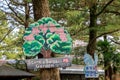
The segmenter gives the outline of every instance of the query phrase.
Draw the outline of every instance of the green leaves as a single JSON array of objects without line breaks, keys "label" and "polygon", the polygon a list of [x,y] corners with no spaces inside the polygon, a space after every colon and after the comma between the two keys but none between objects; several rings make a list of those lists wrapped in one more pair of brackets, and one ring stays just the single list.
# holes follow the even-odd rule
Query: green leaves
[{"label": "green leaves", "polygon": [[33,1],[31,0],[25,0],[30,3],[31,2]]},{"label": "green leaves", "polygon": [[113,65],[120,65],[120,64],[118,64],[120,61],[120,54],[116,51],[116,47],[114,46],[115,44],[114,45],[109,42],[106,40],[102,41],[99,41],[97,45],[99,47],[97,47],[99,51],[103,54],[104,58],[104,60],[107,64],[108,63],[112,62]]}]

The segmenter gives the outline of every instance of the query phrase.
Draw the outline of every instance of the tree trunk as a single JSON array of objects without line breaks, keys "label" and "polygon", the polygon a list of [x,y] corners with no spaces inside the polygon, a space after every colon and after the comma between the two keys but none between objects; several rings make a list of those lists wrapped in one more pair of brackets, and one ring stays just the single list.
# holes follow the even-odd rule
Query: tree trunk
[{"label": "tree trunk", "polygon": [[113,73],[111,65],[110,65],[108,69],[109,71],[109,79],[112,80],[112,77]]},{"label": "tree trunk", "polygon": [[117,67],[113,65],[113,75],[112,80],[117,80]]},{"label": "tree trunk", "polygon": [[[97,13],[96,14],[97,8],[97,0],[91,0],[87,1],[87,0],[86,1],[89,7],[90,11],[90,19],[89,32],[89,42],[87,48],[87,53],[89,53],[92,57],[94,60],[94,55],[96,47],[96,43],[97,31],[97,24],[96,26],[97,17],[105,10],[107,6],[113,2],[115,0],[112,0],[108,1],[108,2],[103,8],[102,10],[101,8],[101,11]],[[105,74],[107,74],[107,71],[105,71]],[[111,70],[111,67],[108,69]],[[105,65],[106,65],[106,64],[105,63]],[[110,75],[111,75],[111,74],[110,73]],[[109,77],[109,76],[108,75],[108,77]]]},{"label": "tree trunk", "polygon": [[96,13],[96,4],[93,4],[90,8],[90,19],[89,32],[89,42],[87,47],[87,51],[93,58],[94,60],[94,55],[96,47],[96,38],[97,34],[97,30],[96,26],[97,28],[96,23],[97,18]]},{"label": "tree trunk", "polygon": [[40,80],[60,80],[60,75],[59,77],[60,73],[59,75],[59,69],[57,68],[47,68],[43,69],[40,69]]},{"label": "tree trunk", "polygon": [[106,68],[108,65],[109,64],[105,61],[104,65],[105,69],[105,80],[108,80],[109,76],[108,77],[109,71],[108,73],[108,68]]},{"label": "tree trunk", "polygon": [[[113,70],[111,66],[111,63],[107,61],[106,62],[104,57],[104,59],[105,63],[104,61],[105,73],[105,80],[112,80]],[[107,40],[107,35],[102,36],[104,37],[104,41]],[[106,50],[105,52],[103,52],[105,55]]]},{"label": "tree trunk", "polygon": [[25,5],[25,24],[24,22],[25,28],[27,28],[29,24],[29,20],[30,14],[29,15],[30,9],[29,4],[26,0],[24,1]]},{"label": "tree trunk", "polygon": [[50,15],[49,7],[48,2],[48,0],[32,0],[33,6],[34,20],[36,21],[41,18],[44,17],[49,17]]},{"label": "tree trunk", "polygon": [[[112,76],[113,76],[113,70],[111,66],[108,62],[105,62],[104,66],[108,68],[105,69],[105,80],[114,80],[114,79],[112,79]],[[108,66],[108,67],[107,67]]]},{"label": "tree trunk", "polygon": [[[90,19],[89,32],[89,42],[87,48],[87,53],[91,55],[94,60],[94,55],[96,47],[96,41],[97,31],[96,26],[97,28],[96,23],[97,18],[96,13],[96,5],[94,2],[91,6],[90,4]],[[90,78],[85,80],[99,80],[96,78],[92,79],[94,78]]]}]

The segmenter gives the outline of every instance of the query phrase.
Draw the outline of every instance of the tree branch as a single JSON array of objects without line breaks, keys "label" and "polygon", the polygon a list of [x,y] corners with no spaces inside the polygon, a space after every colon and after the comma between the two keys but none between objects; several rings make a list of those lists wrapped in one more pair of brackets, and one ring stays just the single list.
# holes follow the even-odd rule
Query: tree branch
[{"label": "tree branch", "polygon": [[120,42],[118,42],[112,39],[110,39],[111,41],[119,45],[120,45]]},{"label": "tree branch", "polygon": [[96,16],[99,16],[110,4],[115,0],[110,0],[102,9],[101,11],[96,14]]},{"label": "tree branch", "polygon": [[116,29],[116,30],[111,31],[101,34],[92,40],[90,43],[91,45],[93,42],[93,41],[100,37],[104,35],[110,34],[115,32],[120,31],[120,29]]},{"label": "tree branch", "polygon": [[96,37],[96,39],[104,35],[110,34],[116,32],[120,31],[120,29],[116,29],[116,30],[111,31],[101,34],[100,35]]},{"label": "tree branch", "polygon": [[84,27],[86,28],[82,28],[78,30],[73,34],[70,35],[73,36],[74,36],[79,34],[80,32],[85,30],[89,28],[90,27]]},{"label": "tree branch", "polygon": [[120,15],[120,12],[114,11],[112,11],[106,10],[105,13],[112,13],[118,15]]},{"label": "tree branch", "polygon": [[13,4],[18,5],[20,5],[24,6],[26,4],[18,2],[14,0],[10,0]]},{"label": "tree branch", "polygon": [[11,12],[10,17],[11,15],[13,19],[18,22],[22,25],[24,25],[24,22],[23,22],[17,17],[13,14]]},{"label": "tree branch", "polygon": [[7,35],[15,29],[14,27],[12,30],[10,29],[0,41],[0,43],[5,39]]},{"label": "tree branch", "polygon": [[23,22],[25,23],[23,19],[17,15],[17,14],[14,10],[9,4],[9,2],[8,4],[6,0],[6,2],[7,4],[10,9],[15,15],[17,17]]},{"label": "tree branch", "polygon": [[16,9],[20,11],[18,12],[24,12],[24,13],[26,12],[22,9],[18,8]]}]

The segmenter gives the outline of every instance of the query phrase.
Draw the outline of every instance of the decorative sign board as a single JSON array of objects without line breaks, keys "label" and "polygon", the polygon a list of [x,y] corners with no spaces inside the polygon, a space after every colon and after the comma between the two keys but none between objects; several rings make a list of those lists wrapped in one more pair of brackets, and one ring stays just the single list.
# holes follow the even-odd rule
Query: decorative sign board
[{"label": "decorative sign board", "polygon": [[89,65],[85,66],[85,78],[98,78],[99,76],[97,69],[97,67],[93,65]]},{"label": "decorative sign board", "polygon": [[27,65],[28,69],[33,69],[46,68],[52,68],[63,67],[67,67],[71,66],[71,59],[67,57],[63,58],[49,58],[35,59],[29,59],[24,61],[28,64]]},{"label": "decorative sign board", "polygon": [[43,49],[46,50],[50,50],[55,53],[62,54],[67,54],[71,53],[72,49],[72,40],[69,33],[67,31],[63,26],[58,23],[53,19],[49,17],[44,17],[35,22],[29,25],[29,27],[25,29],[25,32],[23,36],[24,42],[22,48],[23,46],[23,50],[25,55],[30,57],[31,56],[36,56],[40,53],[41,53],[42,48]]}]

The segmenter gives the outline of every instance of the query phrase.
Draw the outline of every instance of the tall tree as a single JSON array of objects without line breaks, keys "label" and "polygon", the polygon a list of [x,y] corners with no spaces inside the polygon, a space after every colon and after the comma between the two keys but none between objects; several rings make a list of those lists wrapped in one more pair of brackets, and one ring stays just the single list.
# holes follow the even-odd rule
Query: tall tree
[{"label": "tall tree", "polygon": [[108,4],[105,4],[103,8],[102,7],[101,11],[98,12],[97,7],[97,5],[98,1],[96,0],[91,0],[87,2],[88,6],[89,6],[90,14],[90,19],[89,32],[89,43],[87,47],[87,51],[93,58],[94,60],[94,55],[96,47],[96,43],[97,31],[97,22],[96,24],[98,16],[101,16],[99,15],[103,13],[103,12],[107,7],[108,6],[115,0],[111,0],[106,3]]},{"label": "tall tree", "polygon": [[[89,42],[87,48],[87,53],[89,53],[92,57],[94,61],[94,55],[96,47],[96,43],[97,31],[97,25],[96,24],[98,16],[100,16],[104,11],[114,0],[111,0],[107,2],[106,3],[103,8],[99,11],[98,9],[97,11],[97,7],[98,3],[97,5],[98,1],[96,0],[91,0],[87,2],[88,6],[89,6],[90,14],[90,19],[89,32]],[[107,76],[107,72],[105,75]]]}]

